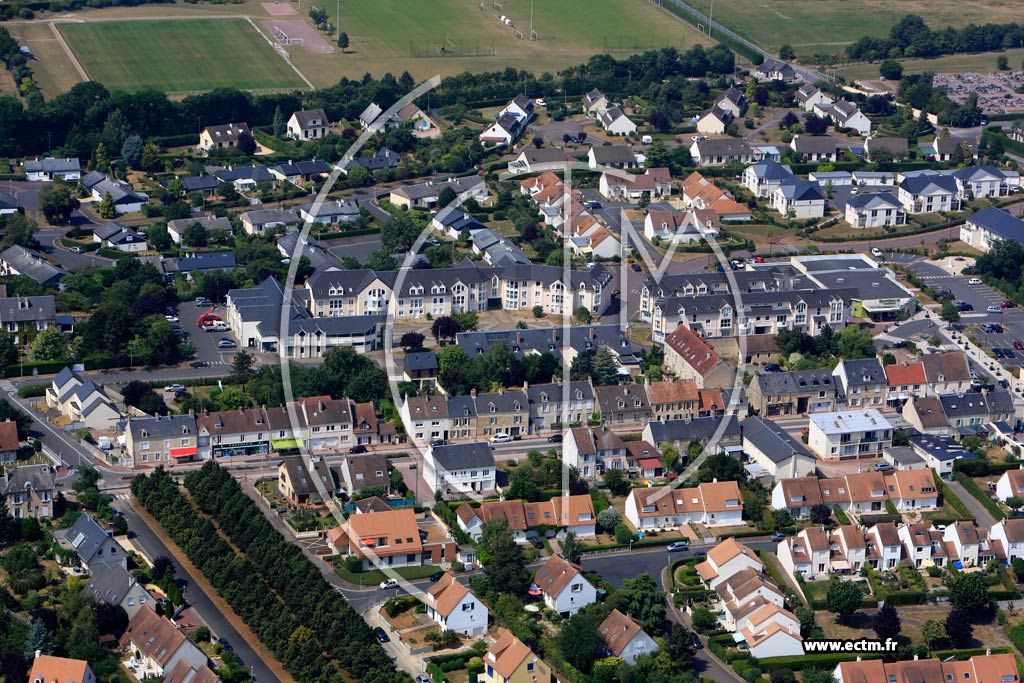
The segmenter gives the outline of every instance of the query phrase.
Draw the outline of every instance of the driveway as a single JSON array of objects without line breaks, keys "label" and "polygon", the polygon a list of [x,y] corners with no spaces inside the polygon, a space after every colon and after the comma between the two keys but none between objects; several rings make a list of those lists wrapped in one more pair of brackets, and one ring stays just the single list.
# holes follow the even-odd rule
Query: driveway
[{"label": "driveway", "polygon": [[[72,271],[93,266],[99,267],[110,266],[114,265],[114,260],[89,253],[73,253],[59,242],[66,232],[66,228],[58,228],[46,227],[39,230],[35,235],[40,243],[40,250],[67,270]],[[89,223],[78,223],[89,230],[95,224]],[[71,218],[75,222],[75,215]]]},{"label": "driveway", "polygon": [[993,517],[978,500],[967,491],[959,482],[953,481],[947,481],[946,484],[949,487],[953,494],[957,496],[976,519],[977,525],[982,528],[990,528],[997,522]]}]

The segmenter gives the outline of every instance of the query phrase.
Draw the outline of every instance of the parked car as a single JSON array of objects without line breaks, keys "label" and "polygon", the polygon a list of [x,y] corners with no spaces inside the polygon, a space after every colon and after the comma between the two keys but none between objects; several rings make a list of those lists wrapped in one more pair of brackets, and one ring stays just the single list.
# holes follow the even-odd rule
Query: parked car
[{"label": "parked car", "polygon": [[774,542],[780,542],[787,538],[786,534],[780,532],[776,532],[771,535],[771,540]]},{"label": "parked car", "polygon": [[969,285],[979,285],[983,284],[982,280],[978,278],[971,278],[967,281]]},{"label": "parked car", "polygon": [[430,440],[430,446],[442,446],[446,445],[445,439],[441,438],[438,438]]},{"label": "parked car", "polygon": [[553,434],[546,438],[549,443],[561,443],[563,440],[563,434]]},{"label": "parked car", "polygon": [[207,367],[211,364],[207,361],[203,360],[198,360],[190,363],[190,367],[197,368]]},{"label": "parked car", "polygon": [[204,297],[197,297],[194,302],[196,306],[213,306],[212,301]]},{"label": "parked car", "polygon": [[873,468],[875,472],[888,472],[893,470],[893,465],[887,462],[883,462],[879,463],[876,463]]},{"label": "parked car", "polygon": [[675,552],[681,552],[689,550],[687,542],[673,542],[667,546],[666,550],[670,553]]},{"label": "parked car", "polygon": [[1024,341],[1017,339],[1019,340],[1014,340],[1013,344],[1013,348],[1017,350],[1024,350]]},{"label": "parked car", "polygon": [[986,308],[986,313],[998,314],[1002,312],[1002,307],[997,305],[991,305]]},{"label": "parked car", "polygon": [[642,268],[640,264],[638,263],[634,263],[631,265],[631,269],[635,272],[642,272]]},{"label": "parked car", "polygon": [[435,582],[439,580],[444,576],[444,572],[443,571],[439,571],[430,575],[429,579],[433,582]]},{"label": "parked car", "polygon": [[511,437],[507,434],[503,433],[499,433],[492,436],[489,441],[494,444],[499,443],[506,443],[511,441]]},{"label": "parked car", "polygon": [[74,253],[78,254],[82,253],[82,249],[77,246],[73,246],[68,250]]},{"label": "parked car", "polygon": [[179,318],[177,316],[171,315],[166,315],[165,318],[167,322],[173,323],[177,323],[179,322]]},{"label": "parked car", "polygon": [[186,389],[183,385],[176,383],[163,387],[165,392],[173,393]]},{"label": "parked car", "polygon": [[958,300],[953,303],[960,312],[973,311],[974,309],[973,305],[968,302],[960,300]]},{"label": "parked car", "polygon": [[985,323],[980,325],[979,328],[983,333],[989,334],[993,332],[993,325]]},{"label": "parked car", "polygon": [[882,251],[878,248],[877,247],[871,249],[871,253],[873,257],[877,258],[881,258],[883,255]]},{"label": "parked car", "polygon": [[398,587],[398,581],[394,579],[387,579],[379,584],[379,590],[385,590]]},{"label": "parked car", "polygon": [[1002,349],[1000,348],[993,348],[992,351],[994,355],[997,359],[1002,358],[1003,358],[1004,354]]},{"label": "parked car", "polygon": [[218,347],[223,349],[228,348],[237,348],[237,343],[231,340],[219,340],[218,343]]},{"label": "parked car", "polygon": [[365,445],[358,444],[353,446],[349,450],[349,454],[357,454],[366,453],[367,449]]},{"label": "parked car", "polygon": [[936,291],[935,298],[939,301],[943,301],[954,298],[952,291],[948,289],[938,289]]},{"label": "parked car", "polygon": [[425,674],[421,674],[416,676],[416,683],[432,683],[432,679]]},{"label": "parked car", "polygon": [[226,638],[218,638],[217,642],[223,650],[233,651],[233,647],[230,643]]},{"label": "parked car", "polygon": [[378,626],[374,628],[374,633],[376,637],[380,643],[386,643],[390,641],[390,639],[388,635],[382,627]]},{"label": "parked car", "polygon": [[527,539],[531,545],[538,549],[543,549],[544,545],[542,540],[537,536],[532,536]]},{"label": "parked car", "polygon": [[992,323],[988,325],[994,333],[1000,334],[1004,331],[1001,325],[997,323]]},{"label": "parked car", "polygon": [[781,364],[768,364],[764,366],[764,372],[769,373],[774,373],[781,372]]},{"label": "parked car", "polygon": [[693,635],[693,645],[696,650],[700,650],[704,648],[704,646],[699,636],[695,632]]},{"label": "parked car", "polygon": [[1016,308],[1017,304],[1011,300],[1006,300],[1002,301],[1001,306],[1003,308]]}]

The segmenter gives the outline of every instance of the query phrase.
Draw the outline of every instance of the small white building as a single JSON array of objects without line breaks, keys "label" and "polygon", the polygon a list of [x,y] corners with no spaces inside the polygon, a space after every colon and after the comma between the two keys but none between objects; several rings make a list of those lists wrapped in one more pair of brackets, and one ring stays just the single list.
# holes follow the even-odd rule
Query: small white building
[{"label": "small white building", "polygon": [[584,577],[579,567],[556,555],[552,555],[535,574],[533,581],[541,590],[545,606],[564,616],[571,616],[597,600],[596,589]]},{"label": "small white building", "polygon": [[656,653],[659,649],[656,642],[646,633],[638,622],[614,608],[598,628],[598,632],[604,641],[605,647],[612,656],[619,657],[632,665],[639,656]]},{"label": "small white building", "polygon": [[78,181],[81,177],[80,163],[78,158],[65,158],[59,159],[49,157],[42,159],[29,159],[24,162],[24,168],[27,180],[35,182],[51,181],[55,178],[60,178],[66,181]]},{"label": "small white building", "polygon": [[429,447],[424,458],[424,478],[432,492],[440,492],[444,495],[464,495],[470,492],[490,492],[496,489],[496,467],[491,447],[488,443],[466,443],[460,444]]},{"label": "small white building", "polygon": [[1006,470],[996,483],[996,493],[1000,500],[1004,502],[1010,498],[1015,497],[1024,500],[1024,469]]},{"label": "small white building", "polygon": [[881,456],[883,449],[892,446],[892,426],[884,416],[876,409],[810,414],[809,423],[808,445],[820,458],[837,459],[852,457],[862,457],[874,454]]},{"label": "small white building", "polygon": [[297,140],[310,140],[325,137],[329,134],[330,130],[326,114],[322,108],[310,110],[301,110],[293,113],[287,123],[287,137]]},{"label": "small white building", "polygon": [[784,216],[797,219],[824,217],[825,197],[817,183],[810,182],[799,179],[794,179],[790,181],[781,183],[772,193],[772,208]]},{"label": "small white building", "polygon": [[637,131],[637,126],[622,110],[618,105],[607,109],[599,111],[597,118],[605,132],[612,135],[631,135]]},{"label": "small white building", "polygon": [[714,589],[719,585],[744,569],[752,569],[761,574],[764,570],[763,565],[755,553],[748,547],[732,538],[728,538],[708,551],[707,559],[697,565],[698,573],[709,588]]},{"label": "small white building", "polygon": [[989,532],[989,542],[999,544],[1008,561],[1019,558],[1024,559],[1024,519],[1019,518],[1001,520],[992,526]]},{"label": "small white building", "polygon": [[448,571],[436,582],[428,590],[424,600],[428,617],[437,623],[442,631],[450,630],[465,636],[478,637],[487,633],[489,609],[464,585],[458,579],[454,573]]}]

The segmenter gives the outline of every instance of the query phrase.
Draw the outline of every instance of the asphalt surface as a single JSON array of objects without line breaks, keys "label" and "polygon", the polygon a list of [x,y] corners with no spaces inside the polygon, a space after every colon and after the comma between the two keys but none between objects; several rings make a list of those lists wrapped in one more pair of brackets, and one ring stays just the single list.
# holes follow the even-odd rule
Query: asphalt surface
[{"label": "asphalt surface", "polygon": [[149,527],[133,508],[129,500],[122,498],[117,498],[112,506],[124,515],[133,536],[132,540],[142,551],[151,562],[154,557],[164,555],[172,559],[177,577],[188,583],[184,593],[186,599],[201,618],[210,628],[215,637],[227,639],[244,664],[250,667],[256,681],[274,681],[278,680],[267,665],[236,629],[232,626],[190,573],[184,569],[162,541]]}]

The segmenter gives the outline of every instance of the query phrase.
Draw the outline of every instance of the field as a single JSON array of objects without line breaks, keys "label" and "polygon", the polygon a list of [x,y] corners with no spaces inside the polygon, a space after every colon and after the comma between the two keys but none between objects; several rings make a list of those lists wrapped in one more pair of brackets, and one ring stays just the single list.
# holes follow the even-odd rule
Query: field
[{"label": "field", "polygon": [[[932,29],[986,22],[999,23],[1020,20],[1020,3],[1016,0],[966,0],[962,2],[947,0],[928,2],[921,0],[761,0],[753,3],[742,0],[718,0],[714,5],[713,19],[755,43],[777,50],[780,45],[790,43],[798,54],[839,53],[847,45],[866,35],[879,37],[888,35],[890,29],[905,13],[921,14]],[[710,0],[684,0],[693,7],[707,15],[710,8]]]},{"label": "field", "polygon": [[302,79],[267,43],[248,21],[241,19],[173,19],[175,20],[107,21],[83,23],[61,23],[57,27],[88,75],[112,89],[133,91],[150,88],[172,93],[206,90],[229,86],[241,89],[280,89],[305,87]]},{"label": "field", "polygon": [[[962,54],[929,59],[908,59],[900,60],[903,65],[905,74],[916,74],[928,71],[939,73],[966,72],[987,73],[996,71],[996,61],[998,56],[1006,56],[1012,69],[1018,69],[1024,59],[1024,48],[1017,48],[998,53]],[[838,68],[836,73],[850,80],[856,79],[877,80],[879,76],[878,64],[861,63]]]}]

